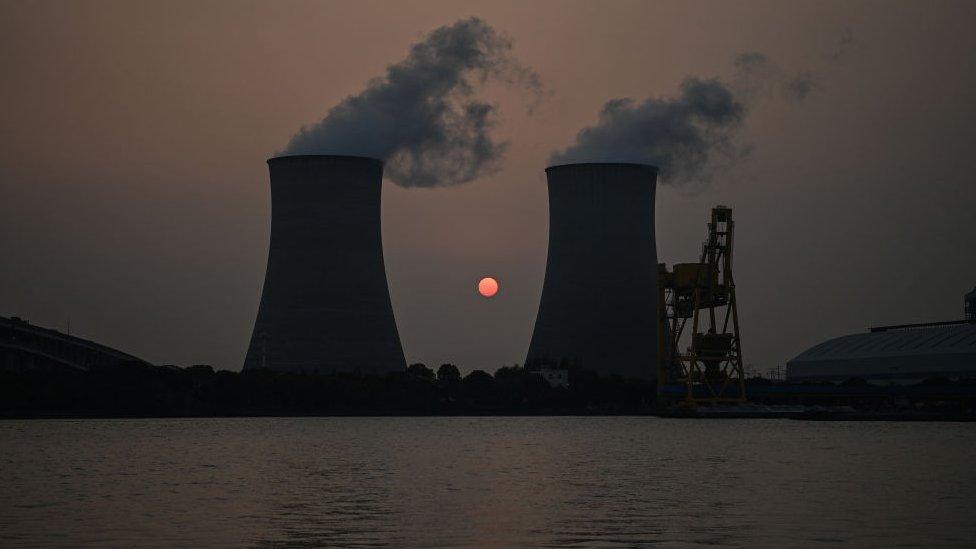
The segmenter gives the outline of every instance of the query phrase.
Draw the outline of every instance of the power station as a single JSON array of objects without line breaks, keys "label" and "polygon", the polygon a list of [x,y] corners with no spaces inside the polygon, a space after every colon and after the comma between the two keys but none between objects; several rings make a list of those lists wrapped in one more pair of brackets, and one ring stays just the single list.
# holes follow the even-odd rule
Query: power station
[{"label": "power station", "polygon": [[633,378],[653,379],[657,370],[657,258],[654,225],[654,209],[657,168],[651,165],[624,163],[585,163],[553,166],[546,169],[549,201],[549,237],[547,263],[540,305],[525,364],[572,367]]},{"label": "power station", "polygon": [[392,308],[382,250],[380,208],[383,163],[376,159],[350,156],[304,155],[268,159],[272,202],[272,217],[268,264],[258,312],[243,370],[264,369],[294,372],[348,372],[379,373],[405,369],[405,360]]}]

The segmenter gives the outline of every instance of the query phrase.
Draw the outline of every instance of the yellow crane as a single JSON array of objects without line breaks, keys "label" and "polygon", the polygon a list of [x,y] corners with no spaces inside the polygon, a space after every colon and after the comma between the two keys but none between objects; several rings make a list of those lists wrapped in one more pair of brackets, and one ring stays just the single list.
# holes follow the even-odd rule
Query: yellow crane
[{"label": "yellow crane", "polygon": [[[659,264],[659,316],[658,395],[672,394],[677,387],[683,387],[685,402],[745,402],[746,398],[739,325],[732,268],[734,225],[731,208],[719,205],[712,209],[707,235],[698,263],[676,263],[670,272],[665,264]],[[690,330],[685,330],[690,319]]]}]

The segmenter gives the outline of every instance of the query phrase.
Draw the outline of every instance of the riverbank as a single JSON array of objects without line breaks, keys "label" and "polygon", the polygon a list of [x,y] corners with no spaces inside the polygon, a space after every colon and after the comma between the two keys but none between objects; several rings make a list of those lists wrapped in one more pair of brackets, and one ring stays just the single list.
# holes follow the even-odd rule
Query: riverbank
[{"label": "riverbank", "polygon": [[240,372],[216,371],[206,365],[183,368],[137,364],[123,364],[87,370],[0,370],[0,418],[113,418],[430,416],[654,416],[681,418],[781,418],[806,420],[971,421],[976,414],[976,384],[955,382],[886,387],[850,384],[836,386],[775,384],[765,380],[750,380],[746,385],[750,403],[741,405],[679,405],[680,395],[659,394],[653,381],[602,376],[582,370],[569,372],[567,386],[551,386],[538,373],[516,366],[500,368],[493,374],[476,369],[463,377],[454,365],[442,365],[436,372],[419,363],[404,371],[376,375],[352,373],[318,375],[258,371]]}]

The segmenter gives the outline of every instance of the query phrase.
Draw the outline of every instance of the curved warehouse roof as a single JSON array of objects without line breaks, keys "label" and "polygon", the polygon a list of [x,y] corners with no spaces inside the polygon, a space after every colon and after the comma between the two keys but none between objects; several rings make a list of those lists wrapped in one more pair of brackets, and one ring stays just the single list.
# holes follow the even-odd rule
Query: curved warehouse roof
[{"label": "curved warehouse roof", "polygon": [[121,362],[137,362],[149,366],[148,362],[118,350],[81,338],[31,324],[26,321],[16,317],[9,318],[0,316],[0,369],[7,367],[28,367],[41,364],[57,364],[83,370],[89,370],[92,366],[113,364]]},{"label": "curved warehouse roof", "polygon": [[874,379],[920,378],[938,375],[955,376],[976,374],[976,322],[908,326],[876,329],[871,332],[844,336],[828,340],[805,351],[787,363],[787,375],[792,380],[829,380],[840,381],[854,377]]}]

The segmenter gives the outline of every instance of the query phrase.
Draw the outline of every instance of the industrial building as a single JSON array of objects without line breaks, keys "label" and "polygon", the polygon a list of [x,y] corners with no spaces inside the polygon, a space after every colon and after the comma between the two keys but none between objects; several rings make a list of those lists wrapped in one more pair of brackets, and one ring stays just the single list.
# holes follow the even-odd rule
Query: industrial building
[{"label": "industrial building", "polygon": [[99,366],[112,366],[120,364],[136,364],[148,366],[148,362],[118,350],[55,330],[34,325],[18,317],[0,317],[0,371],[15,371],[39,369],[46,370],[64,368],[86,371]]},{"label": "industrial building", "polygon": [[787,381],[795,383],[810,381],[843,382],[852,379],[861,379],[875,383],[913,383],[934,377],[943,377],[951,379],[976,378],[976,321],[958,321],[872,328],[869,332],[844,336],[828,340],[805,351],[787,363]]},{"label": "industrial building", "polygon": [[376,159],[350,156],[300,155],[268,159],[271,180],[272,217],[268,264],[259,310],[243,368],[312,373],[348,372],[379,373],[405,369],[405,360],[392,308],[382,250],[380,208],[383,163]]},{"label": "industrial building", "polygon": [[654,209],[657,168],[649,165],[624,163],[585,163],[553,166],[546,169],[549,201],[549,237],[547,263],[540,305],[526,360],[528,366],[566,366],[635,378],[654,378],[657,369],[658,293]]}]

